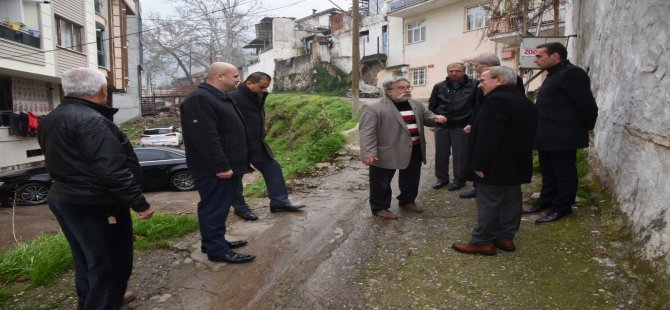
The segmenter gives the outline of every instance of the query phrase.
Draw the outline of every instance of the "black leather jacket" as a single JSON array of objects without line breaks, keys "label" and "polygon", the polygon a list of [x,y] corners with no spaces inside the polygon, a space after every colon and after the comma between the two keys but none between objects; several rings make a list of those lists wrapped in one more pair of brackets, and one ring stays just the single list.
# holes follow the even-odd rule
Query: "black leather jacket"
[{"label": "black leather jacket", "polygon": [[446,116],[448,120],[445,126],[450,128],[457,127],[463,127],[469,123],[472,112],[472,107],[467,104],[467,100],[475,92],[475,81],[472,80],[465,76],[463,81],[463,85],[458,89],[454,89],[451,82],[448,78],[443,81],[436,84],[433,89],[429,101],[429,110],[436,114]]},{"label": "black leather jacket", "polygon": [[126,136],[110,119],[117,110],[96,104],[80,98],[66,96],[61,104],[51,112],[41,118],[38,136],[38,140],[45,156],[46,166],[54,181],[49,194],[50,198],[60,202],[81,205],[114,205],[130,207],[137,212],[145,211],[149,206],[145,199],[139,186],[141,179],[141,170],[132,146]]}]

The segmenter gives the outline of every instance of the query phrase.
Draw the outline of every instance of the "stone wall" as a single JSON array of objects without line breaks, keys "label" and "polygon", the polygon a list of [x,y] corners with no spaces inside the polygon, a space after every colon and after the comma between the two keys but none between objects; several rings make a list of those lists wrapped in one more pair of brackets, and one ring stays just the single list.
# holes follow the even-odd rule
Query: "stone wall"
[{"label": "stone wall", "polygon": [[275,91],[302,90],[308,90],[314,86],[312,72],[314,69],[310,55],[303,55],[284,60],[275,60],[275,74],[273,83]]},{"label": "stone wall", "polygon": [[607,1],[575,0],[571,2],[572,18],[566,19],[566,34],[577,34],[572,40],[569,58],[588,71],[592,81],[592,87],[599,106],[599,115],[590,152],[594,159],[595,171],[614,195],[621,208],[629,217],[635,233],[635,241],[641,255],[657,267],[670,272],[670,213],[670,119],[670,79],[667,74],[670,63],[670,25],[668,17],[670,2],[666,0],[615,0]]}]

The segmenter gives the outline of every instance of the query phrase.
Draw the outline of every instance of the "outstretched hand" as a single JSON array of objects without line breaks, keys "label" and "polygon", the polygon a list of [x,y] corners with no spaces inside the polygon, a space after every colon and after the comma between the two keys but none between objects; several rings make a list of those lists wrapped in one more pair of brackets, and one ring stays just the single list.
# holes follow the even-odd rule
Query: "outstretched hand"
[{"label": "outstretched hand", "polygon": [[442,115],[436,115],[435,118],[435,122],[441,124],[443,124],[447,122],[447,117],[446,117]]}]

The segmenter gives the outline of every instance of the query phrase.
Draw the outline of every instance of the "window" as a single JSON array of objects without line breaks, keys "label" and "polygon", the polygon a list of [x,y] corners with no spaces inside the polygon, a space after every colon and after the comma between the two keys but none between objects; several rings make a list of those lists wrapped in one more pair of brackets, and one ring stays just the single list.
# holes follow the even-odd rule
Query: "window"
[{"label": "window", "polygon": [[410,69],[410,79],[412,83],[413,86],[421,85],[425,85],[426,83],[426,78],[427,74],[426,67],[419,67],[421,68],[416,68]]},{"label": "window", "polygon": [[476,69],[474,63],[473,64],[472,59],[466,59],[468,60],[463,60],[462,63],[464,63],[466,68],[465,72],[471,79],[475,80],[479,78],[479,74],[476,71]]},{"label": "window", "polygon": [[135,152],[140,162],[153,161],[165,160],[169,159],[165,151],[158,150],[154,149],[135,149]]},{"label": "window", "polygon": [[81,26],[72,23],[66,20],[56,17],[57,24],[58,38],[58,44],[60,47],[68,49],[79,52],[82,52],[81,38],[82,28]]},{"label": "window", "polygon": [[489,18],[486,13],[484,9],[484,3],[476,6],[467,8],[467,30],[473,30],[481,28],[488,26],[489,22]]},{"label": "window", "polygon": [[412,22],[407,24],[407,40],[408,44],[411,44],[423,41],[425,41],[426,37],[426,32],[425,21],[418,21]]}]

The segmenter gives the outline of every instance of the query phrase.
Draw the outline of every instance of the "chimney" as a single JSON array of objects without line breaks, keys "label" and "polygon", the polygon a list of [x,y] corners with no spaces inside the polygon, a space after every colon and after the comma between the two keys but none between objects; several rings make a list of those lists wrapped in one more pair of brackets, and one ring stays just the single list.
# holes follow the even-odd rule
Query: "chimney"
[{"label": "chimney", "polygon": [[312,9],[313,13],[312,14],[313,16],[316,15],[317,10],[316,9]]}]

